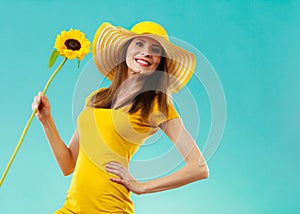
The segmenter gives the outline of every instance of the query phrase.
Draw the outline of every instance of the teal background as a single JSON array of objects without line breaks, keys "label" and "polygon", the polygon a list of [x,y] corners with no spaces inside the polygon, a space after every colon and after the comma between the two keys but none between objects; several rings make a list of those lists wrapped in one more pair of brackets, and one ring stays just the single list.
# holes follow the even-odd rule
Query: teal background
[{"label": "teal background", "polygon": [[[210,214],[223,213],[242,214],[289,213],[300,213],[300,184],[299,180],[300,172],[300,121],[299,111],[300,107],[299,63],[300,59],[300,1],[293,0],[263,1],[198,1],[194,0],[170,1],[101,1],[97,0],[87,1],[68,0],[64,1],[52,0],[5,1],[1,0],[0,27],[1,50],[0,55],[0,95],[1,99],[0,112],[0,171],[1,175],[15,147],[31,111],[32,98],[44,86],[52,71],[47,69],[47,61],[52,50],[56,34],[65,29],[78,28],[91,40],[99,24],[105,21],[128,28],[138,21],[145,20],[157,21],[166,27],[170,35],[182,39],[199,49],[213,65],[223,85],[227,106],[227,121],[224,135],[218,150],[208,163],[210,168],[210,178],[175,190],[140,196],[133,195],[136,207],[136,213],[150,214],[155,213],[205,213]],[[63,177],[52,155],[39,122],[35,119],[31,125],[23,144],[0,190],[0,214],[28,213],[32,214],[49,213],[62,206],[71,177]],[[62,138],[67,143],[74,130],[72,111],[73,92],[78,76],[85,64],[91,57],[91,53],[82,62],[80,71],[76,67],[76,62],[69,61],[49,88],[48,95],[52,105],[52,113]],[[203,116],[201,123],[206,130],[209,126],[210,118]],[[207,109],[207,103],[198,102],[199,109]]]}]

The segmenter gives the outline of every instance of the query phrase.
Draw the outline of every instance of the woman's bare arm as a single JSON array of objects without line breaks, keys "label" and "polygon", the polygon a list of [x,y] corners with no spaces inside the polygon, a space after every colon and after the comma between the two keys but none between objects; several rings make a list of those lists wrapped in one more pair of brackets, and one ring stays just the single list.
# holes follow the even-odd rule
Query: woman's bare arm
[{"label": "woman's bare arm", "polygon": [[49,144],[57,162],[63,174],[66,176],[72,173],[73,172],[75,167],[79,149],[79,141],[77,131],[75,131],[71,139],[68,148],[65,144],[60,137],[53,120],[52,117],[42,122],[41,121],[46,136],[48,140]]},{"label": "woman's bare arm", "polygon": [[180,153],[184,159],[186,164],[184,167],[168,176],[161,178],[157,179],[144,183],[144,193],[149,193],[161,191],[171,189],[182,186],[195,181],[203,179],[208,178],[209,174],[208,167],[205,160],[193,139],[185,128],[180,118],[176,118],[163,123],[160,127],[171,140],[175,145],[177,149]]},{"label": "woman's bare arm", "polygon": [[66,146],[62,140],[57,130],[53,119],[50,112],[50,103],[47,97],[40,92],[34,99],[32,106],[33,109],[37,108],[36,116],[40,121],[44,130],[46,136],[50,145],[52,151],[60,168],[64,175],[70,175],[74,170],[78,154],[79,148],[79,139],[77,131],[75,131],[70,141],[69,146]]},{"label": "woman's bare arm", "polygon": [[129,172],[121,164],[114,162],[109,163],[105,166],[107,171],[116,175],[120,178],[111,178],[112,181],[125,185],[129,189],[136,194],[143,194],[150,193],[167,190],[179,187],[195,181],[203,179],[208,178],[209,174],[208,166],[196,144],[193,139],[184,127],[182,122],[180,118],[176,118],[165,122],[160,127],[172,141],[184,159],[186,164],[183,168],[167,176],[142,183],[135,180]]}]

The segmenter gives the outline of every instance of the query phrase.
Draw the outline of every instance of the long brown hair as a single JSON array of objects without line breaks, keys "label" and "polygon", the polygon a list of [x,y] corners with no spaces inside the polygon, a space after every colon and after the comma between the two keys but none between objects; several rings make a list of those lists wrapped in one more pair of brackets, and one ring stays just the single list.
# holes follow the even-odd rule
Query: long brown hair
[{"label": "long brown hair", "polygon": [[[152,88],[156,88],[160,90],[145,90],[134,98],[129,113],[134,113],[141,109],[142,111],[142,118],[147,121],[154,103],[155,99],[157,99],[159,111],[164,115],[168,115],[168,95],[166,94],[168,87],[169,83],[169,79],[167,73],[168,73],[165,55],[164,49],[163,51],[160,62],[156,70],[161,72],[154,72],[155,76],[154,78],[149,77],[143,89]],[[120,52],[121,52],[121,62],[115,67],[115,71],[112,83],[107,89],[98,92],[92,96],[87,105],[90,107],[99,108],[111,108],[112,103],[118,89],[122,83],[126,76],[128,68],[126,62],[126,53],[129,46],[133,39],[127,41]]]}]

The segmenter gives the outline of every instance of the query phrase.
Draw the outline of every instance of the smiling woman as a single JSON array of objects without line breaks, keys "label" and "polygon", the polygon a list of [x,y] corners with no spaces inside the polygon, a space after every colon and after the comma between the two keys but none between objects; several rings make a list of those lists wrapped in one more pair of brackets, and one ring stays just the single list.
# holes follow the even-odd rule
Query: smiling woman
[{"label": "smiling woman", "polygon": [[[176,188],[201,179],[208,178],[208,167],[201,153],[193,139],[186,130],[171,100],[171,92],[177,92],[188,82],[192,75],[195,65],[195,58],[193,54],[180,47],[173,45],[168,39],[167,34],[163,27],[156,23],[150,22],[142,22],[135,25],[130,31],[105,23],[100,26],[94,38],[93,45],[94,59],[101,73],[111,80],[112,84],[107,88],[102,88],[90,94],[86,101],[86,106],[79,116],[77,122],[77,128],[67,148],[58,133],[50,112],[50,103],[46,96],[40,94],[37,100],[41,100],[42,107],[38,109],[38,114],[55,157],[64,175],[68,175],[74,172],[71,184],[63,207],[55,212],[56,214],[79,213],[121,213],[134,214],[134,207],[129,193],[144,194]],[[186,165],[178,171],[165,177],[145,182],[138,182],[130,173],[128,167],[131,158],[148,137],[152,135],[160,129],[170,138],[185,161]],[[76,42],[65,40],[69,46],[76,48]]]},{"label": "smiling woman", "polygon": [[128,47],[126,55],[126,61],[128,68],[128,72],[127,77],[129,77],[133,74],[142,73],[149,71],[150,71],[156,70],[161,60],[161,56],[163,51],[163,49],[159,43],[155,40],[150,38],[144,37],[138,37],[133,39]]}]

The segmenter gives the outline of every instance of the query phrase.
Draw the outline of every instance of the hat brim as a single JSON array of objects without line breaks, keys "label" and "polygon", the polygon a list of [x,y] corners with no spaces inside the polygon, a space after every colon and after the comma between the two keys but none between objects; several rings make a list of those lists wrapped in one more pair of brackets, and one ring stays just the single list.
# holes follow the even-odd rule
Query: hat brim
[{"label": "hat brim", "polygon": [[106,76],[109,80],[113,79],[116,66],[121,63],[119,56],[122,46],[129,40],[138,36],[144,36],[152,38],[159,42],[165,51],[166,55],[166,62],[170,81],[169,85],[169,89],[171,93],[175,93],[185,86],[192,76],[196,65],[196,60],[194,55],[190,52],[180,47],[173,44],[164,38],[158,35],[152,34],[139,34],[135,33],[123,28],[114,26],[109,23],[105,22],[98,29],[94,37],[92,45],[92,52],[94,59],[96,65],[101,73]]}]

